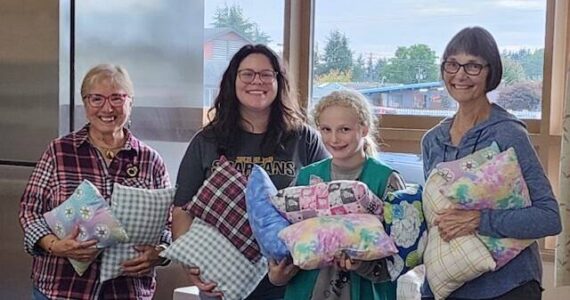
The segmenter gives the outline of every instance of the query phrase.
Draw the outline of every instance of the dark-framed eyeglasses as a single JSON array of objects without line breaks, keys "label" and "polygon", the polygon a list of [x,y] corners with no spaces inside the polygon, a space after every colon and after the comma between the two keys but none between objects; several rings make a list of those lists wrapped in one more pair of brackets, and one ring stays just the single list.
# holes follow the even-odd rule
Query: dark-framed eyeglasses
[{"label": "dark-framed eyeglasses", "polygon": [[248,84],[253,82],[254,81],[256,76],[259,76],[260,80],[264,83],[273,83],[275,80],[278,73],[278,72],[271,70],[264,70],[257,72],[251,69],[243,69],[238,71],[238,76],[240,80],[244,83]]},{"label": "dark-framed eyeglasses", "polygon": [[82,98],[85,99],[89,106],[96,108],[102,107],[109,100],[110,105],[114,107],[118,107],[123,106],[127,99],[132,96],[125,94],[115,93],[108,96],[106,96],[99,94],[87,94]]},{"label": "dark-framed eyeglasses", "polygon": [[466,74],[476,76],[480,74],[483,69],[484,68],[488,66],[488,64],[471,63],[461,64],[457,62],[451,61],[446,61],[442,63],[442,67],[445,72],[452,74],[456,74],[462,66]]}]

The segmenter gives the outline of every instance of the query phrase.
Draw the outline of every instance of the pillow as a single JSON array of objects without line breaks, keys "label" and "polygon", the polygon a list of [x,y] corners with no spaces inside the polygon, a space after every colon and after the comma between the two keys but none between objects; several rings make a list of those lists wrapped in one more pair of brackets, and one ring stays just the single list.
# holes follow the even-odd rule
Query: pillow
[{"label": "pillow", "polygon": [[[462,208],[479,210],[488,209],[517,209],[527,207],[531,205],[529,192],[517,159],[516,153],[513,147],[497,155],[491,160],[475,169],[465,173],[463,177],[459,178],[451,184],[441,188],[441,192],[453,202],[459,204]],[[478,235],[488,248],[497,263],[497,268],[502,267],[527,247],[535,240],[521,240],[510,238],[495,238]]]},{"label": "pillow", "polygon": [[[84,180],[69,198],[51,211],[45,213],[44,217],[49,227],[56,236],[61,239],[66,236],[78,226],[80,231],[77,240],[82,241],[94,239],[98,240],[97,248],[103,248],[108,247],[120,242],[128,242],[128,237],[124,228],[114,216],[108,204],[93,184],[87,180]],[[92,262],[82,262],[71,259],[68,259],[77,273],[81,276]]]},{"label": "pillow", "polygon": [[370,213],[382,217],[383,202],[373,193],[372,193],[364,183],[358,181],[344,180],[326,182],[322,182],[307,186],[300,186],[290,187],[280,190],[271,200],[275,206],[290,222],[294,223],[318,216],[354,214]]},{"label": "pillow", "polygon": [[247,219],[245,197],[245,190],[247,182],[246,177],[234,168],[231,163],[222,156],[219,161],[219,164],[205,181],[186,209],[190,211],[192,215],[203,220],[218,230],[241,252],[249,259],[254,262],[260,259],[261,255],[259,247],[254,239],[251,227]]},{"label": "pillow", "polygon": [[194,219],[188,232],[181,236],[175,241],[165,250],[160,253],[160,255],[167,258],[187,266],[196,266],[200,268],[201,276],[205,281],[217,283],[217,289],[224,293],[224,299],[245,299],[258,285],[267,273],[267,260],[263,257],[256,262],[252,262],[248,259],[229,241],[218,231],[210,225],[199,219]]},{"label": "pillow", "polygon": [[334,257],[343,252],[353,259],[369,261],[383,258],[395,254],[397,250],[392,240],[385,232],[382,223],[378,217],[370,214],[352,214],[348,215],[322,216],[313,218],[288,226],[279,233],[279,237],[284,241],[292,255],[293,263],[302,269],[309,270],[329,266],[333,264]]},{"label": "pillow", "polygon": [[398,278],[397,282],[396,299],[401,300],[421,300],[421,288],[424,282],[425,278],[425,265],[418,265]]},{"label": "pillow", "polygon": [[260,248],[261,252],[265,257],[279,261],[289,256],[289,252],[282,240],[278,238],[279,231],[288,226],[289,222],[277,211],[270,201],[270,197],[277,194],[277,190],[267,173],[259,165],[254,165],[251,173],[249,176],[245,195],[246,199],[247,213],[248,219],[255,238]]},{"label": "pillow", "polygon": [[423,194],[423,208],[428,227],[428,240],[424,254],[423,260],[426,268],[426,278],[431,289],[436,299],[445,298],[465,283],[478,277],[484,273],[495,269],[496,264],[483,242],[474,235],[468,235],[453,239],[449,242],[445,242],[440,236],[437,226],[432,226],[437,212],[450,207],[453,203],[440,193],[440,188],[446,181],[443,176],[434,169],[426,182]]},{"label": "pillow", "polygon": [[108,248],[103,253],[100,274],[100,280],[101,282],[118,277],[122,274],[121,267],[121,263],[139,256],[139,254],[133,247],[136,245],[154,245],[159,244],[163,232],[170,212],[170,207],[174,199],[175,188],[155,189],[145,189],[130,187],[115,183],[113,188],[113,192],[111,198],[111,208],[114,214],[123,225],[128,234],[130,239],[128,243],[118,244]]},{"label": "pillow", "polygon": [[459,178],[464,176],[465,172],[475,169],[490,160],[496,155],[500,153],[500,150],[496,142],[493,142],[490,146],[479,150],[460,159],[446,162],[442,162],[436,165],[436,168],[448,183],[452,183]]},{"label": "pillow", "polygon": [[384,203],[384,222],[387,234],[393,239],[399,252],[388,258],[388,266],[392,279],[395,280],[400,276],[421,263],[425,246],[427,242],[427,225],[424,216],[422,206],[422,187],[419,185],[409,185],[404,190],[388,193],[387,198]]}]

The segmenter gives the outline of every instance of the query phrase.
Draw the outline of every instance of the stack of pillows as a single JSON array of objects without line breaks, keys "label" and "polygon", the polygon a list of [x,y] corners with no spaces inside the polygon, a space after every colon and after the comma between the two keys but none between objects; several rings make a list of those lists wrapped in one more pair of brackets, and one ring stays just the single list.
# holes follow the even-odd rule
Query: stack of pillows
[{"label": "stack of pillows", "polygon": [[466,282],[472,280],[486,272],[495,270],[503,266],[531,244],[535,240],[520,240],[508,238],[495,238],[477,234],[460,237],[452,240],[448,243],[441,239],[437,226],[432,225],[437,213],[454,205],[467,209],[481,210],[486,209],[515,209],[527,207],[531,205],[528,189],[525,182],[513,147],[501,152],[498,145],[494,143],[490,146],[458,160],[440,163],[431,173],[426,183],[424,194],[424,207],[429,229],[428,242],[425,252],[426,278],[436,299],[445,298]]},{"label": "stack of pillows", "polygon": [[[134,245],[151,244],[158,244],[165,227],[174,194],[174,188],[160,189],[153,190],[136,188],[115,184],[110,206],[97,189],[91,182],[85,179],[68,199],[52,210],[43,215],[49,227],[58,238],[63,239],[76,228],[80,229],[77,240],[82,241],[94,239],[98,241],[96,247],[103,250],[100,278],[101,282],[121,276],[120,264],[124,261],[135,258],[139,255],[133,248]],[[83,275],[92,262],[80,262],[70,259],[72,266],[79,275]]]}]

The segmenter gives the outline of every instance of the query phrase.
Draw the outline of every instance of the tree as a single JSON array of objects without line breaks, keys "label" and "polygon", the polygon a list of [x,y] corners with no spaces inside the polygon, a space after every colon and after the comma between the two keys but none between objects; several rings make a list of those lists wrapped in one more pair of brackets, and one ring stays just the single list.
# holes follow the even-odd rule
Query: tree
[{"label": "tree", "polygon": [[214,21],[212,25],[217,28],[221,28],[230,27],[237,31],[256,43],[268,44],[271,40],[267,34],[260,30],[258,24],[245,17],[242,8],[237,4],[233,4],[229,7],[226,3],[221,9],[219,6],[214,14]]},{"label": "tree", "polygon": [[501,88],[496,102],[507,109],[518,111],[540,111],[542,83],[539,81],[521,81]]},{"label": "tree", "polygon": [[506,85],[510,85],[521,81],[525,79],[525,73],[523,68],[521,64],[514,60],[509,58],[504,58],[502,62],[503,64],[503,81]]},{"label": "tree", "polygon": [[390,59],[384,69],[384,74],[389,82],[406,84],[438,81],[438,67],[436,63],[436,56],[435,51],[431,50],[426,44],[416,44],[409,47],[398,47],[395,54],[395,57]]},{"label": "tree", "polygon": [[504,60],[509,59],[518,62],[521,66],[523,70],[524,74],[524,78],[528,80],[542,80],[543,76],[544,49],[538,49],[534,50],[526,49],[521,49],[517,51],[503,51],[502,56]]},{"label": "tree", "polygon": [[332,70],[336,70],[342,73],[346,73],[351,71],[352,65],[352,52],[348,44],[348,40],[346,36],[342,33],[334,29],[329,35],[327,39],[327,43],[324,50],[322,74],[328,73]]},{"label": "tree", "polygon": [[342,72],[338,70],[334,69],[327,73],[320,76],[316,77],[316,82],[320,84],[323,83],[345,82],[351,82],[352,80],[352,75],[350,71],[346,72]]},{"label": "tree", "polygon": [[363,55],[361,53],[353,64],[352,71],[352,81],[355,82],[359,82],[368,81],[369,78],[366,75],[366,67]]}]

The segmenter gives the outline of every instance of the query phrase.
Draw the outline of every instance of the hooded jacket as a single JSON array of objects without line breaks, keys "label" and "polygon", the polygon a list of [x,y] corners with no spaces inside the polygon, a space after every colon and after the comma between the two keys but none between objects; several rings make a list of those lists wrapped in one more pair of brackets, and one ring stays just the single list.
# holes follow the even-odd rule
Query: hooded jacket
[{"label": "hooded jacket", "polygon": [[[531,239],[538,239],[548,236],[557,235],[561,230],[561,224],[558,204],[553,194],[551,186],[541,165],[536,152],[530,140],[524,123],[498,105],[493,103],[489,117],[466,132],[457,146],[451,143],[450,129],[455,116],[447,118],[426,133],[422,140],[422,149],[424,172],[426,178],[437,164],[444,161],[450,161],[462,158],[480,149],[490,146],[493,141],[497,142],[501,152],[513,147],[517,155],[523,176],[529,189],[532,204],[529,208],[509,210],[481,210],[480,224],[477,231],[483,235],[502,238]],[[535,242],[502,268],[496,271],[487,273],[465,284],[449,296],[453,297],[471,299],[481,299],[497,297],[510,291],[515,288],[533,280],[540,283],[542,278],[542,264],[539,253],[538,244]],[[426,281],[422,289],[422,295],[433,297]]]}]

